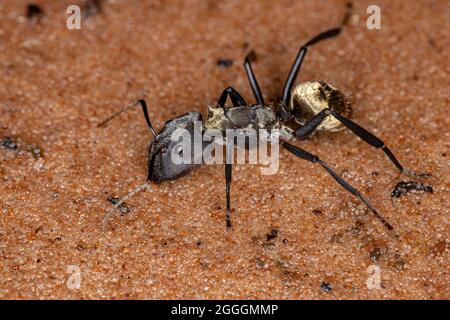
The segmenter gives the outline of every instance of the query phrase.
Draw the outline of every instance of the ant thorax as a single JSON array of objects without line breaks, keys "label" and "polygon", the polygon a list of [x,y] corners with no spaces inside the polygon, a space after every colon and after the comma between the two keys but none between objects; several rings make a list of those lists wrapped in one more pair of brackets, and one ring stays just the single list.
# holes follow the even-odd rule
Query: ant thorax
[{"label": "ant thorax", "polygon": [[208,106],[207,118],[204,123],[203,126],[205,130],[211,129],[218,130],[224,133],[228,129],[241,131],[242,134],[247,135],[253,132],[259,136],[260,130],[264,130],[269,133],[268,138],[271,142],[276,134],[276,142],[280,139],[290,139],[294,131],[281,123],[280,119],[272,106],[266,105],[251,105],[249,106],[244,106],[224,108],[213,106]]},{"label": "ant thorax", "polygon": [[[351,117],[352,111],[352,107],[350,102],[346,97],[343,92],[335,88],[326,82],[320,81],[312,81],[302,83],[296,86],[292,91],[289,108],[292,114],[298,124],[303,125],[321,111],[327,108],[337,112],[345,117]],[[343,129],[343,124],[334,117],[328,117],[316,128],[320,130],[330,131],[334,132]]]},{"label": "ant thorax", "polygon": [[228,129],[245,129],[243,130],[252,129],[256,130],[263,129],[270,130],[280,128],[279,121],[276,113],[271,106],[249,105],[251,106],[244,106],[224,108],[212,106],[208,106],[207,118],[204,123],[204,129],[216,129],[224,131]]}]

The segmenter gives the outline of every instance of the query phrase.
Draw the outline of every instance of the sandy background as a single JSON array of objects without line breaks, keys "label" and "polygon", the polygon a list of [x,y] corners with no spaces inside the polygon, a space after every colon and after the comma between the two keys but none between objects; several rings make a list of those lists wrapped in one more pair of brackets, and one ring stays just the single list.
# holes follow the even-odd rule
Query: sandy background
[{"label": "sandy background", "polygon": [[[434,175],[421,181],[434,187],[434,193],[411,193],[392,202],[389,193],[398,182],[411,180],[399,174],[383,155],[346,131],[336,134],[320,134],[298,145],[320,156],[363,192],[396,229],[389,233],[360,202],[340,187],[324,170],[282,151],[279,174],[261,177],[258,166],[235,166],[232,188],[233,229],[225,230],[225,185],[222,166],[208,166],[178,180],[161,184],[127,202],[131,213],[113,218],[108,232],[101,232],[101,220],[112,196],[122,196],[146,179],[147,148],[151,137],[139,110],[127,113],[102,130],[95,125],[122,106],[141,98],[146,98],[155,127],[160,128],[166,120],[192,110],[204,112],[206,104],[215,102],[223,88],[231,84],[253,102],[241,62],[248,51],[255,48],[258,61],[253,65],[266,100],[276,99],[300,44],[321,31],[338,25],[346,8],[343,1],[124,1],[103,1],[101,14],[92,9],[79,30],[68,30],[65,25],[67,5],[83,1],[35,0],[45,10],[41,20],[25,18],[27,1],[3,0],[0,4],[0,150],[0,298],[85,298],[141,299],[146,298],[273,298],[277,299],[390,298],[449,299],[449,291],[449,70],[449,1],[375,1],[382,9],[382,30],[366,29],[366,7],[374,1],[355,1],[353,17],[341,37],[317,45],[308,52],[298,81],[317,79],[329,81],[352,97],[355,120],[381,137],[407,167]],[[381,289],[369,290],[366,285],[371,264],[381,269]],[[69,289],[67,285],[72,264],[81,270],[81,289]],[[216,65],[219,59],[233,59],[233,65],[227,68]]]}]

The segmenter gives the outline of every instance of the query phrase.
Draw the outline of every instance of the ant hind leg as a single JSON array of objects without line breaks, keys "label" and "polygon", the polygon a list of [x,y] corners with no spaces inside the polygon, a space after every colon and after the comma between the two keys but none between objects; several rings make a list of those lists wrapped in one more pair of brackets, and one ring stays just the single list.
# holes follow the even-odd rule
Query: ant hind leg
[{"label": "ant hind leg", "polygon": [[349,192],[360,199],[370,210],[375,216],[388,230],[392,230],[393,228],[391,224],[385,220],[369,202],[361,193],[342,178],[334,172],[334,170],[318,157],[306,151],[284,141],[281,141],[282,145],[290,152],[296,156],[303,159],[311,162],[320,164],[337,182]]},{"label": "ant hind leg", "polygon": [[378,149],[382,149],[392,163],[399,169],[401,173],[404,173],[410,176],[427,177],[431,175],[426,173],[418,174],[410,171],[402,166],[399,161],[392,152],[385,144],[383,141],[365,129],[349,119],[332,110],[327,108],[320,112],[311,119],[302,127],[295,132],[295,136],[300,139],[306,139],[328,116],[332,116],[338,120],[366,143]]}]

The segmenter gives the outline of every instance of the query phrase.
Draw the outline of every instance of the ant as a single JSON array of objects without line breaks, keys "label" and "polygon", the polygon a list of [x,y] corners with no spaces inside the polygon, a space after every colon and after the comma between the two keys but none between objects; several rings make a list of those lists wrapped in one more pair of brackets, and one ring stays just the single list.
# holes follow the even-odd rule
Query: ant
[{"label": "ant", "polygon": [[[245,57],[244,66],[256,103],[249,105],[234,87],[227,87],[220,96],[216,106],[208,106],[207,118],[203,123],[205,129],[219,129],[222,133],[229,129],[245,129],[249,128],[273,130],[278,129],[280,133],[280,143],[287,151],[300,158],[322,166],[340,185],[363,202],[380,222],[389,230],[393,229],[392,225],[384,219],[363,195],[341,177],[326,163],[318,157],[286,141],[295,138],[300,140],[308,138],[315,130],[335,132],[346,127],[365,142],[374,147],[383,151],[394,165],[403,173],[410,175],[416,175],[404,168],[383,141],[348,118],[353,114],[351,104],[342,91],[323,81],[308,81],[293,87],[306,53],[310,47],[324,40],[338,36],[347,22],[351,14],[351,4],[349,4],[344,19],[338,27],[322,32],[301,46],[291,68],[284,86],[281,101],[274,105],[265,102],[251,65],[253,54],[249,54]],[[116,208],[131,196],[148,187],[150,182],[159,183],[168,180],[175,179],[188,173],[197,165],[193,163],[185,164],[174,164],[171,158],[171,154],[176,145],[171,139],[171,135],[179,128],[188,130],[190,134],[194,135],[193,122],[203,120],[202,114],[194,111],[168,121],[158,134],[150,121],[147,106],[145,100],[140,100],[127,106],[98,125],[102,126],[123,112],[137,105],[141,105],[146,122],[154,137],[149,148],[147,183],[140,186],[114,204]],[[225,166],[226,194],[226,226],[231,227],[231,215],[230,194],[232,175],[232,166],[231,161],[226,161]],[[104,228],[112,214],[111,209],[104,218],[103,223]],[[233,143],[226,142],[226,155],[230,154],[230,148],[234,147]],[[232,103],[233,107],[225,107],[228,96]],[[181,154],[184,150],[175,150]]]}]

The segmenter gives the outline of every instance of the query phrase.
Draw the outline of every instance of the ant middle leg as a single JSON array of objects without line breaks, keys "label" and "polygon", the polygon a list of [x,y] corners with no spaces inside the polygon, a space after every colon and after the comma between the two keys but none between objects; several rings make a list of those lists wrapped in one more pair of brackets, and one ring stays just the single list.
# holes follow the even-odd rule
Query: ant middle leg
[{"label": "ant middle leg", "polygon": [[251,59],[252,53],[249,53],[245,58],[244,63],[244,67],[251,87],[255,98],[258,105],[264,105],[264,101],[262,93],[259,86],[252,68],[251,65],[252,57]]},{"label": "ant middle leg", "polygon": [[226,148],[226,159],[225,168],[226,190],[226,225],[228,229],[232,226],[231,221],[231,208],[230,193],[232,177],[232,161],[231,157],[232,153],[231,150],[234,146],[232,142],[227,141]]},{"label": "ant middle leg", "polygon": [[308,137],[325,119],[327,117],[331,115],[338,120],[345,126],[349,129],[356,135],[364,141],[370,145],[378,149],[382,149],[389,159],[401,172],[411,176],[422,176],[420,177],[431,176],[428,174],[417,174],[410,171],[402,166],[399,161],[392,152],[385,144],[383,141],[365,129],[349,119],[341,115],[333,110],[326,108],[328,109],[324,109],[307,122],[306,124],[295,132],[295,136],[300,139],[304,139]]},{"label": "ant middle leg", "polygon": [[[233,141],[226,141],[225,169],[226,191],[226,225],[229,229],[232,225],[231,220],[231,203],[230,196],[232,177],[232,159],[231,157],[234,146]],[[226,100],[229,96],[231,100],[234,107],[246,106],[247,104],[244,98],[240,95],[238,91],[231,87],[227,87],[222,93],[218,101],[218,106],[225,109],[225,104]]]},{"label": "ant middle leg", "polygon": [[284,141],[281,141],[281,144],[290,152],[296,156],[303,159],[311,162],[320,164],[337,182],[349,192],[360,199],[370,210],[381,222],[387,229],[392,230],[393,228],[391,224],[385,220],[369,202],[357,189],[353,187],[336,173],[335,174],[334,170],[318,157],[306,151]]}]

